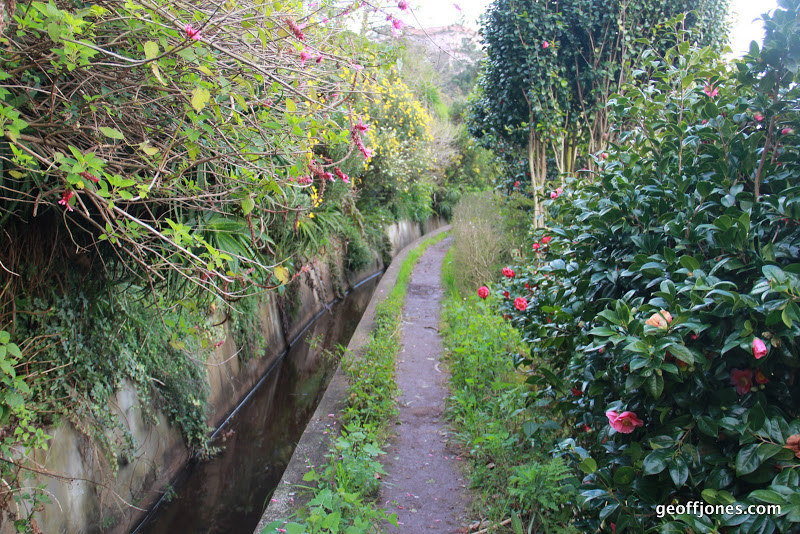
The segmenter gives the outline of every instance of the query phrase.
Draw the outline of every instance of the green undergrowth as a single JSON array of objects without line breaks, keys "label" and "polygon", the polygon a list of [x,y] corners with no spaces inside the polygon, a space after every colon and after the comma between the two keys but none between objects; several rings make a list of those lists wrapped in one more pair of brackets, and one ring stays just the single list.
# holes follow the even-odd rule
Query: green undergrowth
[{"label": "green undergrowth", "polygon": [[515,370],[514,363],[526,349],[520,334],[497,313],[492,299],[482,300],[475,295],[464,298],[457,291],[458,270],[451,252],[444,260],[443,277],[446,299],[442,315],[442,333],[451,374],[450,386],[452,395],[448,401],[447,415],[454,430],[454,438],[468,462],[469,477],[473,491],[473,515],[486,521],[486,526],[494,525],[493,532],[535,533],[539,532],[560,533],[578,532],[569,526],[578,483],[565,462],[549,453],[563,429],[550,419],[547,407],[531,405],[530,386],[525,384],[525,374]]},{"label": "green undergrowth", "polygon": [[299,510],[293,522],[276,521],[267,525],[261,533],[284,531],[290,534],[345,533],[350,534],[382,532],[382,525],[388,523],[397,526],[397,517],[380,509],[375,502],[380,490],[381,478],[385,473],[379,458],[385,453],[382,449],[389,436],[389,424],[397,415],[395,371],[395,357],[399,346],[402,311],[409,281],[414,267],[428,247],[443,240],[447,234],[442,233],[424,241],[409,253],[401,266],[395,286],[386,298],[376,306],[374,328],[364,348],[363,355],[346,352],[342,360],[342,369],[350,382],[346,407],[342,415],[342,433],[333,439],[326,463],[305,473],[304,481],[315,484],[308,488],[314,493],[308,504]]}]

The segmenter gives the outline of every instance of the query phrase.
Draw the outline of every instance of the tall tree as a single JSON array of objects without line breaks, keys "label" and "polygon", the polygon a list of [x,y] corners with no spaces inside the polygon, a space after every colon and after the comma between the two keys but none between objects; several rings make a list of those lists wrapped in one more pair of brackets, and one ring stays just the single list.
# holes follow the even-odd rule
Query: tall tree
[{"label": "tall tree", "polygon": [[[558,173],[574,171],[579,153],[595,153],[605,147],[608,124],[605,106],[609,96],[618,90],[645,49],[663,45],[652,41],[656,27],[671,19],[696,30],[699,44],[723,44],[726,34],[727,0],[495,0],[483,21],[482,31],[487,57],[470,110],[469,124],[470,132],[488,146],[502,140],[526,155],[533,189],[544,185],[548,172],[548,160],[553,160]],[[542,220],[538,199],[535,210],[537,221]]]}]

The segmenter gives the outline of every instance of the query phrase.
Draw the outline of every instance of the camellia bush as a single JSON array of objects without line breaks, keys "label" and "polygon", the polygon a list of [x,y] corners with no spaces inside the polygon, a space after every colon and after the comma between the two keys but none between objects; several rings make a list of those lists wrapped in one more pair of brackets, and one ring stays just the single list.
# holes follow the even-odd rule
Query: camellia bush
[{"label": "camellia bush", "polygon": [[636,79],[608,102],[617,143],[595,158],[598,172],[580,173],[549,193],[549,228],[537,230],[529,264],[504,270],[506,282],[496,292],[503,298],[502,311],[523,333],[532,351],[518,363],[531,369],[535,403],[554,406],[575,436],[555,445],[556,453],[572,459],[583,475],[576,522],[586,532],[797,532],[800,527],[800,387],[798,383],[800,320],[800,129],[798,75],[800,1],[783,0],[773,16],[765,16],[766,40],[732,65],[721,62],[718,50],[691,48],[685,35],[678,33],[675,47],[662,54],[651,52]]}]

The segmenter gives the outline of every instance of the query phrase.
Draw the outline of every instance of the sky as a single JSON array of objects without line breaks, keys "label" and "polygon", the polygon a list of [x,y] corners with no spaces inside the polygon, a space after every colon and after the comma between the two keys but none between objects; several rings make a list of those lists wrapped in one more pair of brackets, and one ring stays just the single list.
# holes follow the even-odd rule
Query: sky
[{"label": "sky", "polygon": [[[490,0],[457,0],[460,11],[455,7],[453,2],[446,0],[427,0],[421,3],[417,0],[410,3],[419,22],[424,27],[443,26],[460,22],[475,29],[479,28],[477,20],[491,2]],[[749,49],[749,44],[753,39],[760,43],[763,38],[763,29],[761,23],[752,21],[763,13],[777,8],[777,0],[731,0],[732,36],[731,46],[734,57],[739,57]],[[407,21],[416,27],[415,21]]]}]

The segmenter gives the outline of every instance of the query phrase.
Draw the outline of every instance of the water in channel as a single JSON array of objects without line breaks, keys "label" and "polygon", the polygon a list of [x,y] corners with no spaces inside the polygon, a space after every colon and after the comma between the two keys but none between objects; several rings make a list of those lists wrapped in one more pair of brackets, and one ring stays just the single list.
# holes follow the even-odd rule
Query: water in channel
[{"label": "water in channel", "polygon": [[222,452],[205,462],[200,462],[186,468],[174,485],[175,496],[169,503],[163,503],[135,530],[135,534],[252,534],[266,506],[268,498],[279,482],[296,445],[324,392],[337,365],[322,352],[348,343],[380,279],[376,277],[360,286],[317,318],[235,414],[212,444],[223,448]]}]

